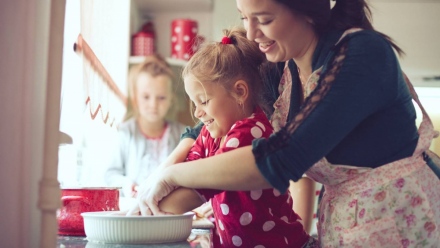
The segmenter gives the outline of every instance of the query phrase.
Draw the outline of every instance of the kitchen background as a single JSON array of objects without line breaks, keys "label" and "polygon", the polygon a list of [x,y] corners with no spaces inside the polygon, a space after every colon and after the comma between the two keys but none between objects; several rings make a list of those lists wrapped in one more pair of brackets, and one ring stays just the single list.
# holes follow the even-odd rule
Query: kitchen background
[{"label": "kitchen background", "polygon": [[[91,121],[83,101],[84,97],[81,56],[73,52],[72,47],[81,29],[81,11],[80,0],[17,0],[0,2],[0,55],[0,73],[1,77],[0,106],[2,117],[0,132],[1,141],[0,160],[0,189],[1,203],[0,246],[5,247],[55,247],[56,227],[55,211],[59,206],[59,187],[57,179],[61,177],[66,183],[91,183],[100,184],[99,179],[91,177],[98,174],[105,162],[105,146],[116,130],[98,119]],[[106,36],[105,42],[91,39],[88,43],[101,45],[95,51],[120,89],[124,90],[129,67],[140,59],[130,56],[131,36],[149,19],[155,23],[157,51],[166,57],[170,56],[171,20],[178,18],[191,18],[198,22],[200,34],[208,40],[220,40],[222,28],[241,23],[233,0],[105,0],[105,7],[100,8],[99,1],[94,1],[97,8],[82,8],[95,25],[86,32]],[[377,29],[391,36],[406,52],[407,56],[401,59],[402,67],[412,80],[437,129],[440,129],[440,83],[431,78],[440,75],[440,49],[437,45],[440,38],[437,25],[440,21],[440,0],[371,0],[374,24]],[[72,144],[59,146],[59,130],[72,137]],[[177,72],[185,63],[168,58]],[[433,148],[440,154],[440,138],[433,143]],[[98,18],[103,10],[107,11],[104,19]]]}]

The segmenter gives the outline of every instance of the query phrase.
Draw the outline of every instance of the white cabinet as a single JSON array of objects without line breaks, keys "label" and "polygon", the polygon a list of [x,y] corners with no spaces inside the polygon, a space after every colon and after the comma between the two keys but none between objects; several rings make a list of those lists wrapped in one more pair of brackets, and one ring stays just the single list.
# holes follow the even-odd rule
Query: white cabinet
[{"label": "white cabinet", "polygon": [[156,37],[155,36],[156,51],[164,57],[169,57],[171,54],[171,24],[174,19],[186,18],[195,20],[198,24],[198,34],[203,36],[207,39],[210,40],[212,36],[212,22],[213,0],[163,0],[159,1],[147,0],[131,0],[131,28],[130,33],[133,34],[137,32],[146,21],[153,21]]},{"label": "white cabinet", "polygon": [[[155,0],[131,0],[130,23],[130,44],[132,35],[139,31],[143,24],[150,20],[153,23],[155,32],[155,47],[156,52],[163,56],[172,67],[177,79],[175,83],[175,91],[177,98],[176,110],[168,118],[179,121],[187,125],[193,125],[194,121],[191,116],[189,105],[180,76],[182,69],[186,62],[182,60],[170,58],[171,54],[171,25],[173,20],[183,18],[197,20],[198,28],[198,35],[204,36],[209,41],[212,35],[212,20],[213,0],[163,0],[159,1]],[[144,58],[141,56],[131,56],[129,59],[129,66],[142,62]]]},{"label": "white cabinet", "polygon": [[[204,37],[208,42],[214,40],[220,40],[222,36],[222,29],[241,24],[240,16],[236,8],[235,1],[231,0],[135,0],[131,0],[130,21],[130,41],[132,35],[140,30],[143,24],[148,21],[152,21],[154,25],[156,51],[161,55],[166,58],[168,63],[172,65],[174,71],[179,80],[176,83],[176,91],[178,99],[178,108],[177,113],[170,119],[176,119],[183,123],[190,125],[195,124],[190,112],[187,98],[183,88],[183,84],[179,75],[186,62],[182,60],[174,59],[170,58],[171,54],[171,24],[174,19],[185,18],[196,20],[198,24],[198,34]],[[142,62],[144,58],[141,56],[131,56],[128,61],[130,66]]]}]

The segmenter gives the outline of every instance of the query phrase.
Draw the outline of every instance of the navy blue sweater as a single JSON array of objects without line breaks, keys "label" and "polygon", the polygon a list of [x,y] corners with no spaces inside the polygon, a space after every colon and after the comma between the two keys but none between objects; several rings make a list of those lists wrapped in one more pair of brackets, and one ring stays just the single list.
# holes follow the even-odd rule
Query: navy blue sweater
[{"label": "navy blue sweater", "polygon": [[[325,156],[330,163],[374,168],[396,160],[411,156],[417,144],[418,137],[417,128],[415,124],[416,114],[412,101],[411,95],[406,85],[396,56],[389,42],[379,34],[373,31],[361,31],[348,35],[342,42],[347,42],[347,52],[341,68],[328,92],[311,113],[289,137],[288,145],[281,148],[273,149],[276,145],[270,143],[277,142],[276,137],[272,137],[267,140],[255,140],[253,144],[253,151],[256,156],[258,167],[269,182],[276,188],[284,192],[289,184],[289,179],[296,181],[315,163]],[[333,60],[329,56],[334,53],[333,49],[342,32],[332,32],[321,37],[318,44],[313,57],[312,68],[316,70],[322,66],[329,70],[328,64]],[[291,70],[293,84],[299,84],[296,66],[293,62],[288,66]],[[294,101],[292,101],[288,122],[294,117],[298,108],[293,108]],[[265,92],[277,92],[274,90],[269,90]],[[277,88],[276,84],[271,86]]]},{"label": "navy blue sweater", "polygon": [[[271,185],[284,193],[291,180],[297,181],[315,163],[324,157],[331,163],[374,168],[413,155],[418,139],[417,128],[415,124],[416,114],[411,95],[406,85],[396,56],[389,42],[376,32],[364,30],[346,36],[341,43],[347,42],[348,47],[345,59],[330,89],[310,114],[288,138],[288,145],[280,147],[275,144],[278,140],[276,134],[267,139],[253,140],[253,152],[256,158],[258,168]],[[335,52],[335,45],[342,34],[339,30],[321,36],[313,56],[312,67],[314,71],[324,65],[323,75]],[[264,95],[268,104],[273,104],[279,95],[278,88],[281,70],[277,69],[267,74]],[[294,88],[300,84],[295,63],[291,60],[288,65],[292,75],[292,96],[287,123],[293,119],[303,103],[293,93]],[[182,138],[198,136],[200,125],[183,133]]]}]

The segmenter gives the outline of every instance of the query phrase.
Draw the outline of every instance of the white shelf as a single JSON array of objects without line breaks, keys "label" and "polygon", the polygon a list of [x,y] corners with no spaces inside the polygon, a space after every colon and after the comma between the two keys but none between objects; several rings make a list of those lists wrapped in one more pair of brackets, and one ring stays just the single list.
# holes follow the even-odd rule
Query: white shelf
[{"label": "white shelf", "polygon": [[[168,63],[172,66],[180,67],[184,67],[186,65],[187,61],[179,59],[171,58],[166,58],[167,63]],[[145,58],[145,56],[130,56],[129,59],[129,64],[131,65],[138,64],[143,62]]]},{"label": "white shelf", "polygon": [[213,0],[159,0],[161,1],[155,0],[134,0],[138,10],[142,13],[151,12],[172,12],[176,11],[181,12],[197,12],[212,11],[213,7]]}]

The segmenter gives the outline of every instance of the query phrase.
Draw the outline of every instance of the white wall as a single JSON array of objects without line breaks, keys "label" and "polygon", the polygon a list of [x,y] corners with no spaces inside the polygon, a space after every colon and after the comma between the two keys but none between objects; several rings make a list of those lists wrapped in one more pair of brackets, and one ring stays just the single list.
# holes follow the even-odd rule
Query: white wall
[{"label": "white wall", "polygon": [[226,28],[230,28],[234,26],[242,26],[242,20],[240,19],[240,15],[237,9],[236,1],[230,0],[214,0],[213,21],[213,40],[220,41],[223,36],[222,30]]},{"label": "white wall", "polygon": [[440,47],[438,46],[440,39],[439,25],[440,23],[440,1],[433,0],[429,1],[403,0],[374,0],[370,1],[373,14],[373,23],[376,29],[388,35],[395,40],[398,45],[406,52],[406,56],[401,59],[402,69],[411,77],[415,78],[422,75],[440,75]]}]

